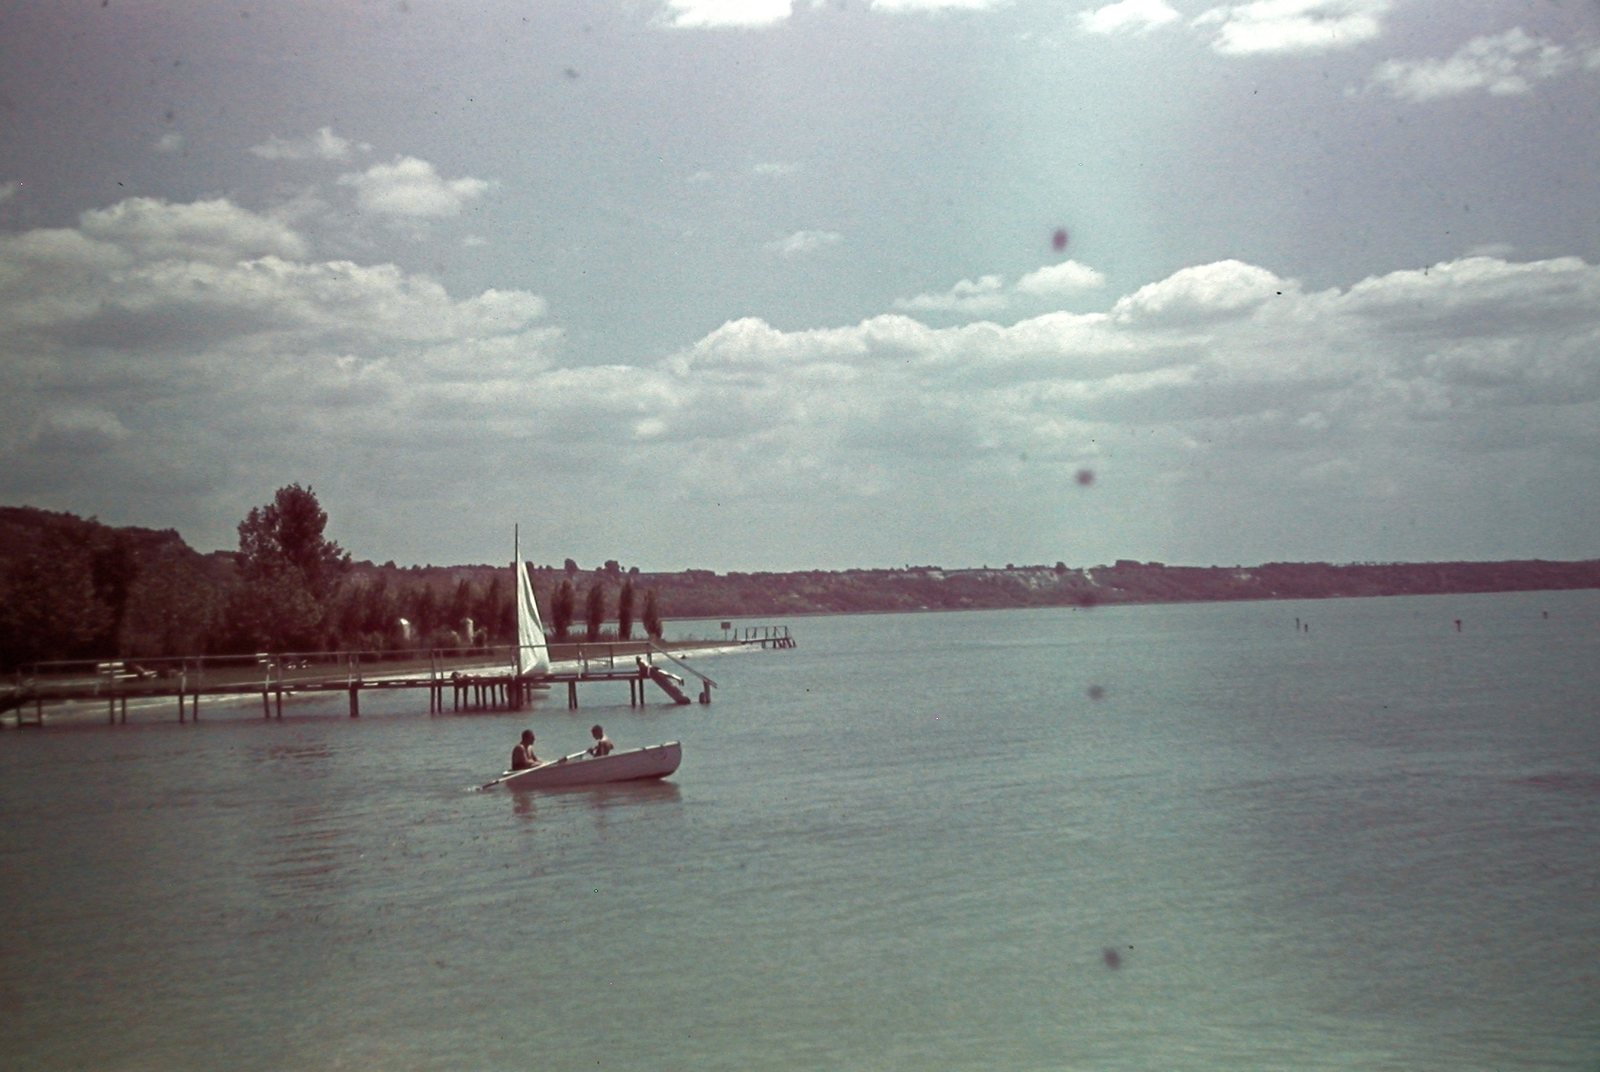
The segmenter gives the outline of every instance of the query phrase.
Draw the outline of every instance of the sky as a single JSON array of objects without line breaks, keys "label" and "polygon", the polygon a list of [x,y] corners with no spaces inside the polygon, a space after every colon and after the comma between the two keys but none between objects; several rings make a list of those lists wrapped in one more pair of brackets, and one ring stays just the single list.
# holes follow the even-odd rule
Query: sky
[{"label": "sky", "polygon": [[1176,564],[1600,558],[1600,2],[1447,0],[798,0],[0,1],[0,500],[182,533],[200,551],[237,547],[236,524],[288,482],[312,486],[330,516],[328,534],[361,560],[443,564],[507,561],[515,524],[531,561],[728,571],[1153,560]]}]

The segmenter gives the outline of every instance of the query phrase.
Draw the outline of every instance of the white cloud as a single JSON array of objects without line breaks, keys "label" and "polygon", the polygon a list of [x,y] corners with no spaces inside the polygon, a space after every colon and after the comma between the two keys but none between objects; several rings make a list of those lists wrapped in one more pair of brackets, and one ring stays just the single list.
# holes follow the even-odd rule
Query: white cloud
[{"label": "white cloud", "polygon": [[784,238],[768,243],[765,248],[786,257],[812,253],[832,245],[843,243],[843,236],[837,232],[821,231],[798,231]]},{"label": "white cloud", "polygon": [[1234,259],[1180,270],[1164,280],[1144,286],[1134,293],[1118,300],[1111,312],[1112,318],[1123,323],[1157,326],[1189,326],[1246,315],[1261,304],[1294,289],[1294,285],[1261,268]]},{"label": "white cloud", "polygon": [[416,219],[458,216],[466,202],[480,196],[490,188],[490,183],[476,178],[442,179],[432,163],[413,157],[396,157],[392,164],[377,164],[363,172],[341,175],[337,182],[354,187],[360,208],[377,214]]},{"label": "white cloud", "polygon": [[39,416],[32,433],[30,447],[40,453],[79,455],[92,455],[104,453],[129,437],[129,433],[114,413],[94,407],[77,407],[43,413]]},{"label": "white cloud", "polygon": [[1010,307],[1016,298],[1057,300],[1098,288],[1104,284],[1104,276],[1096,270],[1072,260],[1045,266],[1025,275],[1009,288],[1003,276],[996,274],[983,275],[976,280],[963,279],[944,293],[925,293],[909,298],[896,299],[894,306],[899,309],[915,312],[957,313],[979,315],[998,313]]},{"label": "white cloud", "polygon": [[304,256],[308,246],[302,237],[280,221],[244,210],[223,199],[174,205],[160,199],[132,197],[107,209],[86,211],[79,219],[83,235],[124,246],[131,254],[143,260],[184,259],[223,265],[268,254],[294,259]]},{"label": "white cloud", "polygon": [[171,153],[181,150],[185,142],[184,136],[176,132],[167,132],[155,144],[156,151],[164,153]]},{"label": "white cloud", "polygon": [[894,304],[897,308],[912,311],[953,312],[980,314],[1000,311],[1008,306],[1009,300],[1005,292],[1005,283],[1002,275],[983,275],[977,281],[964,279],[955,284],[949,291],[941,294],[924,293],[908,299],[897,299]]},{"label": "white cloud", "polygon": [[1389,60],[1373,71],[1370,84],[1400,99],[1421,103],[1466,94],[1480,89],[1495,97],[1530,93],[1534,81],[1553,78],[1576,70],[1580,64],[1593,67],[1600,58],[1600,50],[1585,58],[1548,39],[1527,34],[1520,26],[1498,35],[1474,37],[1447,59]]},{"label": "white cloud", "polygon": [[872,10],[895,14],[946,11],[985,11],[1004,6],[1009,0],[871,0],[870,6]]},{"label": "white cloud", "polygon": [[20,191],[22,187],[22,183],[9,181],[0,184],[0,203],[2,203]]},{"label": "white cloud", "polygon": [[251,147],[249,151],[260,158],[271,160],[309,160],[344,161],[351,158],[353,149],[370,152],[372,145],[365,143],[356,143],[334,134],[330,126],[323,126],[311,135],[294,138],[269,137],[265,143]]},{"label": "white cloud", "polygon": [[[720,426],[724,446],[754,435],[776,448],[775,469],[795,473],[844,473],[862,442],[876,444],[869,456],[884,472],[914,479],[948,464],[929,455],[931,437],[967,464],[1024,453],[1036,459],[1076,460],[1108,426],[1134,421],[1213,443],[1259,454],[1254,472],[1267,472],[1282,455],[1286,474],[1358,464],[1367,472],[1413,464],[1418,453],[1443,455],[1510,436],[1517,449],[1537,447],[1552,435],[1537,421],[1509,434],[1506,415],[1530,407],[1556,407],[1577,417],[1600,410],[1600,270],[1574,258],[1518,265],[1486,257],[1369,278],[1347,289],[1310,294],[1263,268],[1231,261],[1188,268],[1122,298],[1109,313],[1052,313],[1005,327],[987,323],[933,329],[905,316],[879,316],[847,328],[783,332],[755,318],[729,322],[666,364],[682,407],[654,413],[653,437],[691,444]],[[1003,285],[991,277],[927,304],[946,310],[959,299],[999,294]],[[1599,422],[1571,448],[1588,455],[1600,448]]]},{"label": "white cloud", "polygon": [[1071,260],[1052,265],[1045,266],[1023,276],[1014,286],[1017,292],[1033,296],[1046,297],[1066,296],[1101,287],[1105,281],[1103,274],[1094,269]]},{"label": "white cloud", "polygon": [[667,0],[662,18],[663,24],[677,28],[745,28],[772,25],[788,17],[791,11],[791,0]]},{"label": "white cloud", "polygon": [[1217,26],[1211,47],[1219,53],[1238,55],[1269,53],[1319,52],[1351,47],[1379,36],[1383,30],[1383,20],[1392,6],[1392,0],[1258,0],[1248,3],[1214,7],[1193,20],[1193,26]]},{"label": "white cloud", "polygon": [[770,162],[755,165],[752,169],[752,174],[764,176],[783,176],[795,173],[798,169],[797,165],[781,163]]},{"label": "white cloud", "polygon": [[[136,485],[142,496],[205,485],[242,509],[277,482],[309,474],[324,486],[380,487],[393,503],[458,495],[462,504],[505,493],[505,472],[538,469],[540,496],[560,489],[627,503],[647,483],[664,505],[677,495],[742,496],[791,511],[823,494],[833,510],[861,501],[915,521],[949,503],[1010,510],[1053,481],[1073,494],[1072,473],[1097,458],[1096,496],[1195,486],[1217,503],[1241,487],[1299,517],[1321,499],[1293,500],[1294,488],[1312,488],[1354,528],[1373,524],[1356,500],[1382,493],[1402,502],[1437,472],[1494,476],[1486,458],[1516,457],[1528,473],[1560,472],[1583,487],[1600,464],[1600,269],[1574,258],[1518,263],[1481,255],[1312,293],[1264,267],[1233,261],[1191,266],[1120,297],[1107,312],[1051,312],[1006,325],[982,321],[935,328],[903,313],[875,316],[852,325],[785,332],[757,318],[735,319],[660,362],[574,367],[561,364],[562,337],[538,294],[493,289],[463,298],[393,265],[307,260],[300,237],[225,201],[176,206],[138,200],[84,215],[78,226],[0,235],[0,494],[14,496],[81,488],[81,501],[104,502]],[[945,315],[1097,285],[1099,273],[1068,261],[1007,282],[996,274],[902,303]],[[281,250],[240,258],[254,234]]]},{"label": "white cloud", "polygon": [[1173,22],[1182,16],[1164,0],[1120,0],[1104,7],[1079,14],[1079,26],[1084,32],[1096,34],[1139,33]]}]

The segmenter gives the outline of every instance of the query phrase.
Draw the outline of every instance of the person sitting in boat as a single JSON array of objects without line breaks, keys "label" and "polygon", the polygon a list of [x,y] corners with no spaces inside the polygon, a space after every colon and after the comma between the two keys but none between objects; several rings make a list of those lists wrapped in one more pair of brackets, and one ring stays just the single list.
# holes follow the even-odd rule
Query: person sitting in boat
[{"label": "person sitting in boat", "polygon": [[591,733],[596,743],[587,751],[592,757],[602,757],[613,751],[614,745],[605,734],[601,726],[597,724],[591,728]]},{"label": "person sitting in boat", "polygon": [[512,749],[511,764],[511,770],[515,771],[528,769],[538,764],[539,760],[533,751],[532,746],[535,740],[535,734],[530,730],[524,730],[521,735],[521,741]]}]

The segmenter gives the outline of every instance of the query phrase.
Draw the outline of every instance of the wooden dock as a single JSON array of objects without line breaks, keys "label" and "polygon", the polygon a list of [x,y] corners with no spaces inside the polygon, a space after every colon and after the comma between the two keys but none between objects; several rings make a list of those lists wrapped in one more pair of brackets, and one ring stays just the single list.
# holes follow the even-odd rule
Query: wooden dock
[{"label": "wooden dock", "polygon": [[[138,709],[157,710],[159,700],[174,704],[177,722],[200,721],[202,700],[260,695],[264,719],[282,718],[285,696],[345,692],[350,718],[360,717],[361,694],[373,690],[427,690],[430,713],[526,709],[539,694],[565,684],[568,709],[578,708],[581,683],[628,681],[630,706],[647,705],[647,682],[652,682],[676,705],[691,704],[684,676],[666,669],[668,663],[699,681],[699,703],[709,704],[716,681],[686,664],[656,640],[607,643],[552,643],[552,670],[546,674],[517,676],[510,647],[372,652],[262,653],[252,656],[216,656],[163,659],[40,663],[17,673],[0,694],[0,713],[13,712],[15,727],[43,726],[47,705],[104,702],[108,725],[126,724],[130,699]],[[705,647],[716,642],[678,642],[679,650]]]}]

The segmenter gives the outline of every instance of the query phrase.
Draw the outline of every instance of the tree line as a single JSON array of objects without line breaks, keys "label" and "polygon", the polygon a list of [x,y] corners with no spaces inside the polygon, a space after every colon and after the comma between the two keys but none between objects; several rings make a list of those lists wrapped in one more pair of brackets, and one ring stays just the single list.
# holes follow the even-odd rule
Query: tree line
[{"label": "tree line", "polygon": [[[200,555],[174,531],[108,527],[95,519],[22,507],[0,508],[0,668],[53,659],[145,658],[232,653],[482,647],[516,642],[514,588],[506,567],[407,568],[356,561],[324,533],[328,519],[312,488],[291,483],[239,522],[239,551]],[[653,638],[661,635],[661,609],[655,589],[638,590],[636,570],[626,575],[614,561],[586,574],[569,560],[564,571],[529,568],[550,641],[632,639],[637,627]]]}]

